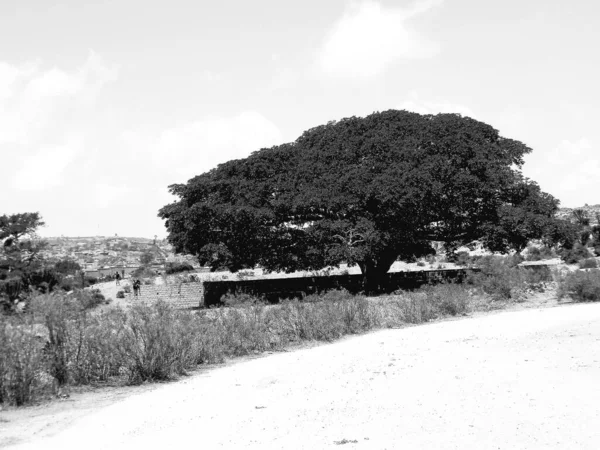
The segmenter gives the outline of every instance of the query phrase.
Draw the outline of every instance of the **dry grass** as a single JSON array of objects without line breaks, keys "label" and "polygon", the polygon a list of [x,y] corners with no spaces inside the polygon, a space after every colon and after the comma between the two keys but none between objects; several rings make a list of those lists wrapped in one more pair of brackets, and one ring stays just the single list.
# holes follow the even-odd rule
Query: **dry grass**
[{"label": "dry grass", "polygon": [[[0,349],[0,403],[20,405],[30,403],[56,389],[47,379],[64,386],[120,380],[132,384],[173,379],[186,374],[201,364],[219,363],[229,358],[281,349],[306,341],[333,341],[347,335],[364,333],[371,330],[417,324],[452,316],[465,315],[473,311],[491,309],[515,300],[517,291],[542,283],[542,275],[492,262],[488,270],[464,285],[443,284],[383,297],[369,298],[340,291],[308,296],[301,300],[287,300],[278,305],[267,305],[259,299],[246,295],[230,296],[225,301],[231,307],[194,311],[178,310],[161,301],[151,304],[136,304],[126,309],[116,307],[92,311],[77,300],[64,295],[39,295],[31,300],[31,311],[20,316],[4,317],[0,322],[0,340],[7,343]],[[41,339],[31,331],[41,325],[46,332]]]}]

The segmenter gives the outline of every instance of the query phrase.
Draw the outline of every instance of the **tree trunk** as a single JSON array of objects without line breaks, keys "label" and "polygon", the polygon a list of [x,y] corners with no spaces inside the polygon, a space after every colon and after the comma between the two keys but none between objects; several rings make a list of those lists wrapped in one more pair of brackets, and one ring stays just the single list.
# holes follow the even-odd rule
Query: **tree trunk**
[{"label": "tree trunk", "polygon": [[358,263],[363,275],[363,288],[366,294],[376,294],[385,291],[387,284],[387,273],[396,258],[381,258],[376,261],[365,261]]}]

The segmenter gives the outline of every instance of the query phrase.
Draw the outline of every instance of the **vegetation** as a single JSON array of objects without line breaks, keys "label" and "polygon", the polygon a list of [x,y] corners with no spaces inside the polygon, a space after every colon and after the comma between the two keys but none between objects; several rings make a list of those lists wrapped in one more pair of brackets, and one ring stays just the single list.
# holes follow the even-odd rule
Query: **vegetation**
[{"label": "vegetation", "polygon": [[557,254],[551,248],[546,245],[538,246],[532,245],[527,246],[527,255],[525,259],[528,261],[537,261],[555,258]]},{"label": "vegetation", "polygon": [[170,262],[166,264],[166,274],[172,274],[194,270],[193,266],[188,263],[182,263]]},{"label": "vegetation", "polygon": [[593,258],[588,258],[580,261],[579,264],[580,269],[584,269],[597,268],[598,266],[598,262]]},{"label": "vegetation", "polygon": [[16,302],[24,298],[32,288],[50,291],[61,281],[55,271],[46,267],[39,253],[46,247],[45,242],[37,238],[36,231],[44,223],[38,213],[21,213],[0,216],[0,310],[9,310],[13,308]]},{"label": "vegetation", "polygon": [[453,114],[424,115],[392,110],[360,118],[352,117],[308,130],[294,142],[258,151],[245,159],[230,161],[183,184],[171,185],[170,190],[180,200],[162,208],[158,215],[166,221],[169,240],[177,251],[196,255],[202,264],[210,265],[213,270],[224,267],[234,271],[259,265],[267,270],[292,271],[300,269],[315,270],[342,262],[360,265],[368,291],[377,291],[383,276],[397,259],[412,260],[434,253],[431,241],[443,241],[449,253],[459,246],[479,239],[491,251],[523,250],[530,240],[544,238],[554,246],[567,241],[568,224],[553,219],[559,201],[540,190],[536,183],[521,177],[520,168],[529,148],[520,142],[502,137],[490,125]]},{"label": "vegetation", "polygon": [[144,266],[149,266],[154,260],[154,254],[151,252],[147,251],[147,252],[142,253],[140,257],[140,263]]},{"label": "vegetation", "polygon": [[[224,301],[230,307],[194,311],[177,310],[162,302],[146,304],[137,303],[128,308],[96,309],[101,302],[94,292],[34,294],[29,302],[30,306],[24,313],[0,316],[0,403],[22,405],[53,395],[72,386],[103,383],[109,380],[131,384],[172,379],[185,374],[199,365],[221,362],[225,359],[264,351],[282,349],[303,341],[332,341],[344,335],[362,333],[374,329],[422,323],[450,316],[464,315],[476,310],[493,309],[521,298],[513,294],[521,290],[535,290],[547,277],[530,274],[505,258],[483,261],[486,268],[482,276],[462,285],[443,284],[377,298],[368,298],[343,291],[331,291],[323,294],[306,296],[303,300],[284,301],[278,305],[267,305],[260,299],[245,294],[229,295]],[[508,284],[511,297],[497,295]]]},{"label": "vegetation", "polygon": [[580,260],[589,258],[591,255],[587,247],[582,245],[581,243],[576,243],[574,247],[570,249],[563,249],[561,253],[561,258],[565,263],[570,264],[577,264]]},{"label": "vegetation", "polygon": [[558,298],[561,299],[568,297],[576,301],[583,302],[600,301],[600,270],[596,269],[592,269],[588,271],[577,271],[569,273],[561,281],[559,285]]},{"label": "vegetation", "polygon": [[81,266],[76,262],[70,259],[64,259],[59,261],[55,264],[54,269],[59,273],[63,275],[75,275],[82,270]]}]

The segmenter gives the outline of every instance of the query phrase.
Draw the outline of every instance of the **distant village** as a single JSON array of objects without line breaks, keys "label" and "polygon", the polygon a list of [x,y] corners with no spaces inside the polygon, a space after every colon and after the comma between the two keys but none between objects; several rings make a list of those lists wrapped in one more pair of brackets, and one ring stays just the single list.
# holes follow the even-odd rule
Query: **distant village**
[{"label": "distant village", "polygon": [[56,261],[68,259],[78,263],[87,276],[98,278],[114,275],[117,271],[126,276],[143,265],[160,273],[164,270],[167,263],[188,263],[196,268],[200,265],[192,255],[175,255],[172,247],[166,240],[131,237],[120,237],[116,235],[112,237],[99,236],[87,237],[57,237],[45,238],[48,244],[47,248],[42,255],[47,259]]},{"label": "distant village", "polygon": [[[125,276],[144,266],[158,273],[162,273],[168,263],[188,263],[196,269],[200,268],[197,259],[191,255],[176,255],[171,245],[165,240],[134,237],[121,237],[117,235],[111,237],[102,236],[82,237],[57,237],[45,238],[48,246],[43,255],[46,259],[57,261],[68,259],[77,262],[88,277],[101,278],[114,275],[117,271]],[[574,209],[581,209],[586,212],[592,224],[597,223],[600,216],[600,205],[591,205],[587,205],[577,208],[561,208],[556,215],[560,218],[570,220]]]}]

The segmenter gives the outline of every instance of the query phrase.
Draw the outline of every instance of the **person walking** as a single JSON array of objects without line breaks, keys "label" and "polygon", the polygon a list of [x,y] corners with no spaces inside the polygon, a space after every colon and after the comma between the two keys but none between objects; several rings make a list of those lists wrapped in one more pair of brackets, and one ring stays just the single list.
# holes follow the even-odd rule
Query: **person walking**
[{"label": "person walking", "polygon": [[116,285],[120,285],[121,276],[119,272],[118,271],[115,273]]},{"label": "person walking", "polygon": [[139,294],[140,288],[140,283],[139,279],[137,279],[133,281],[133,285],[134,295],[136,298]]}]

